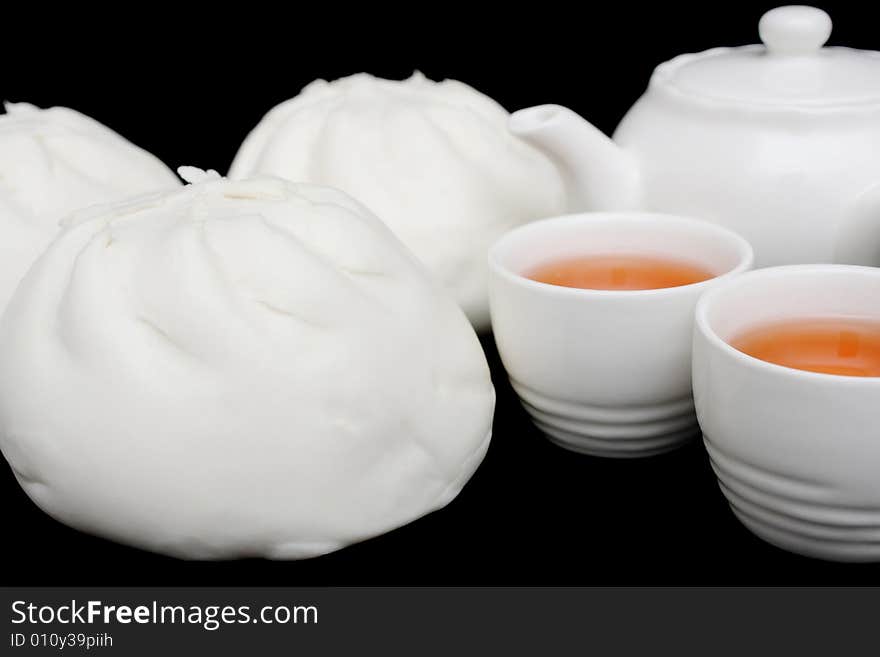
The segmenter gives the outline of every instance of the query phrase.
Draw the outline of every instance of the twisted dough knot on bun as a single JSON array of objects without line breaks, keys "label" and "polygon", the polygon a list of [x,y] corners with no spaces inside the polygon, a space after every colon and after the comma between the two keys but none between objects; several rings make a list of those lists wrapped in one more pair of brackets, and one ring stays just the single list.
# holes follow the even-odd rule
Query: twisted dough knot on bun
[{"label": "twisted dough knot on bun", "polygon": [[180,182],[166,166],[151,154],[139,148],[97,121],[68,108],[56,107],[43,110],[26,103],[5,103],[6,114],[0,115],[0,311],[5,305],[28,268],[57,234],[60,219],[71,212],[93,204],[110,202],[145,193],[179,187]]},{"label": "twisted dough knot on bun", "polygon": [[69,218],[63,231],[24,279],[0,324],[0,445],[26,492],[49,514],[75,527],[150,550],[191,558],[254,556],[302,559],[390,530],[453,500],[484,456],[491,430],[494,395],[483,351],[465,317],[375,216],[349,197],[333,189],[269,178],[232,181],[186,169],[181,172],[195,183],[179,190],[89,209]]},{"label": "twisted dough knot on bun", "polygon": [[478,331],[489,327],[486,254],[490,245],[507,230],[525,222],[565,212],[565,187],[559,170],[545,155],[507,131],[509,113],[494,100],[458,80],[434,82],[417,73],[405,81],[393,81],[360,74],[329,82],[318,80],[304,88],[297,96],[273,108],[245,139],[229,171],[232,179],[262,174],[335,187],[355,197],[378,215],[454,296]]}]

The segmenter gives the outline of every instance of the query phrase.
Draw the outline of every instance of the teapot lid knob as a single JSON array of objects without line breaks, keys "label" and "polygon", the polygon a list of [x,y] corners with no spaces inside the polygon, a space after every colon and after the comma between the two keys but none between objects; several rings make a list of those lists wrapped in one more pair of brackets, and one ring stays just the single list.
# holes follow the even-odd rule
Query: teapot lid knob
[{"label": "teapot lid knob", "polygon": [[814,53],[821,49],[830,36],[832,29],[832,21],[826,12],[818,8],[800,5],[794,5],[775,8],[765,13],[758,24],[760,37],[770,54],[793,55],[802,55]]}]

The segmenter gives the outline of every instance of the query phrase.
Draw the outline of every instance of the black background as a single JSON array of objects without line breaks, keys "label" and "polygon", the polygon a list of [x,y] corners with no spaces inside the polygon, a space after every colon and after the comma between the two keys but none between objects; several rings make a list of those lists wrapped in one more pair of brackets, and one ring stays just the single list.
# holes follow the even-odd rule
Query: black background
[{"label": "black background", "polygon": [[[554,3],[490,6],[419,3],[391,11],[374,5],[351,8],[331,2],[319,13],[299,5],[244,3],[196,11],[185,6],[119,5],[112,11],[90,13],[80,5],[65,15],[45,4],[43,16],[7,16],[0,71],[0,98],[73,107],[103,122],[173,166],[189,164],[225,172],[243,138],[267,110],[319,76],[330,79],[361,71],[392,78],[407,77],[416,67],[433,79],[458,78],[493,97],[510,110],[546,102],[569,105],[609,133],[644,89],[653,67],[678,53],[757,42],[757,18],[774,3]],[[386,535],[327,556],[300,562],[245,561],[212,563],[185,562],[157,556],[78,533],[45,516],[23,495],[7,466],[0,469],[3,522],[4,584],[152,585],[517,584],[880,584],[880,565],[833,564],[790,555],[756,539],[733,518],[717,486],[700,443],[663,456],[633,461],[604,460],[570,453],[550,444],[533,428],[508,385],[490,337],[483,337],[498,395],[493,442],[484,463],[458,498],[445,509]],[[835,19],[831,43],[880,50],[880,33],[872,3],[820,3]]]}]

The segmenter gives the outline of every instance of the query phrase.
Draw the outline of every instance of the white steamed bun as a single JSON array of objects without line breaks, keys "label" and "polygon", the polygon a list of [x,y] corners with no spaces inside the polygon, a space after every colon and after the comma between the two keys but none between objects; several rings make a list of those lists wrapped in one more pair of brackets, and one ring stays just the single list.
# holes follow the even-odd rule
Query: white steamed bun
[{"label": "white steamed bun", "polygon": [[139,148],[98,122],[73,110],[61,107],[43,110],[26,103],[6,103],[6,114],[0,115],[0,311],[6,303],[28,268],[58,232],[58,221],[70,212],[93,204],[119,200],[144,193],[180,186],[180,182],[172,172],[154,156]]},{"label": "white steamed bun", "polygon": [[210,174],[181,170],[196,185],[90,210],[74,217],[28,273],[0,321],[0,446],[26,493],[47,513],[73,527],[154,551],[189,558],[265,557],[290,560],[322,554],[402,525],[453,500],[481,461],[491,434],[494,392],[483,352],[464,315],[378,219],[349,197],[332,189],[269,178],[232,182]]},{"label": "white steamed bun", "polygon": [[478,331],[489,327],[486,256],[489,245],[510,227],[565,211],[565,191],[559,171],[542,153],[510,134],[507,128],[508,114],[499,104],[465,84],[451,79],[436,83],[417,73],[406,81],[391,81],[360,74],[330,82],[316,80],[294,97],[271,110],[244,141],[229,171],[233,179],[262,173],[339,188],[357,198],[379,216],[453,294]]}]

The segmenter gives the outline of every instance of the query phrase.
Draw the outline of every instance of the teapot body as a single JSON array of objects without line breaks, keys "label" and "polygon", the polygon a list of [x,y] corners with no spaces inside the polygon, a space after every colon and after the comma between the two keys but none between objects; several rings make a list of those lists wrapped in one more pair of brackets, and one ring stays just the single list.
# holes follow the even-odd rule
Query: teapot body
[{"label": "teapot body", "polygon": [[753,245],[756,266],[830,262],[880,266],[880,52],[840,47],[823,47],[832,31],[831,17],[819,8],[786,5],[766,12],[757,24],[762,45],[716,48],[674,58],[656,67],[647,91],[627,113],[611,140],[571,110],[558,105],[541,105],[512,114],[509,129],[552,157],[566,179],[570,211],[636,209],[702,218],[738,232]]},{"label": "teapot body", "polygon": [[614,134],[614,141],[633,158],[640,177],[637,204],[647,210],[694,216],[731,228],[749,240],[755,249],[756,266],[828,262],[880,265],[880,107],[854,107],[830,112],[817,108],[772,108],[753,106],[725,106],[710,99],[677,98],[674,89],[651,88],[629,111]]}]

